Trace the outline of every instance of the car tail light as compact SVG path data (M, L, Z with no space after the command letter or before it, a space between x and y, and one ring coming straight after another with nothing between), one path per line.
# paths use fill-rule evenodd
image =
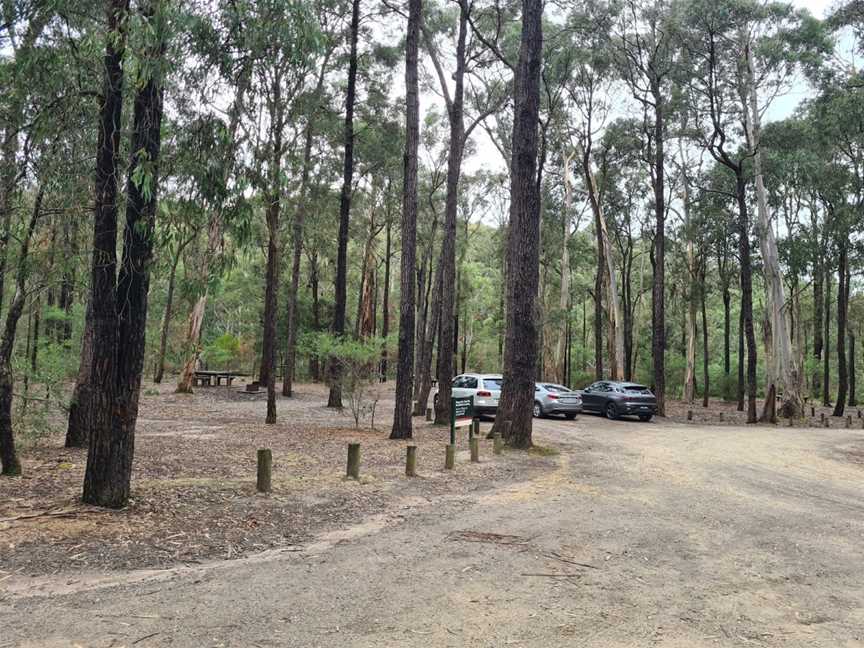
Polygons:
M549 394L548 393L547 398L551 400L555 400L559 399L559 396L556 394Z
M491 392L487 391L479 391L475 394L479 397L490 397L492 396Z

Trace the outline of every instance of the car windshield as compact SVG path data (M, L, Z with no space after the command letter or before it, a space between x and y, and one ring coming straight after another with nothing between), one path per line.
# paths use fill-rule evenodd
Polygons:
M565 386L554 384L544 384L543 388L551 392L562 393L566 393L572 391Z
M487 389L500 391L502 387L503 382L503 378L483 378L483 383L485 388Z

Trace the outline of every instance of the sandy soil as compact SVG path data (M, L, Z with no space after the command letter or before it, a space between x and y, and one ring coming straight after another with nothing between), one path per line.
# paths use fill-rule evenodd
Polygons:
M173 394L172 385L146 385L137 431L132 500L126 510L115 512L89 508L79 502L87 451L63 449L61 436L23 452L24 479L0 479L0 586L4 577L166 567L237 558L267 550L306 543L321 533L361 522L367 516L392 506L396 499L406 496L431 499L459 490L471 491L527 477L550 466L549 460L536 454L508 462L488 462L452 472L443 469L448 430L415 418L419 478L404 479L405 442L388 441L393 409L392 384L382 385L375 428L356 429L347 409L343 413L326 408L326 389L320 385L298 385L294 399L280 399L278 425L264 426L265 397L239 394L237 388L200 388L193 396ZM255 494L257 448L273 449L273 493L269 497ZM348 442L361 442L362 464L360 485L344 479ZM458 434L458 451L467 457L467 431ZM490 443L484 440L482 454L491 455Z
M864 431L839 429L686 425L673 422L643 424L584 416L575 421L538 421L536 439L561 451L523 481L495 482L479 488L451 488L426 498L409 491L394 493L385 507L359 522L324 531L302 544L234 560L157 571L26 578L11 573L0 585L0 646L440 646L671 646L803 646L847 647L864 645L864 572L860 565L864 532ZM480 464L520 466L525 457L510 453ZM464 479L472 470L463 457L458 472Z

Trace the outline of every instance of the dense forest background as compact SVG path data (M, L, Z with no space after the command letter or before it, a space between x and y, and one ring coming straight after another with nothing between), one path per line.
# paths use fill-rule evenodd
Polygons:
M0 4L0 272L4 325L0 362L19 438L36 437L74 412L81 385L89 381L103 303L91 299L101 257L92 219L107 204L142 218L113 235L128 247L149 269L149 286L117 283L117 304L142 288L145 307L132 313L146 322L145 380L171 381L188 390L194 364L277 378L285 395L296 381L326 381L331 374L319 334L329 332L375 347L377 372L394 379L406 287L413 289L413 396L424 404L445 352L455 371L501 371L504 355L515 102L513 88L525 5L505 0L425 0L417 30L420 120L417 154L416 247L406 248L406 133L405 20L419 15L420 4L378 0L156 0L98 3L75 0L3 0ZM774 389L786 400L799 390L803 399L855 405L861 368L864 171L864 86L859 63L863 14L861 2L839 3L818 17L794 4L748 0L562 0L545 4L536 173L540 217L537 375L579 388L601 376L641 381L669 398L737 400L742 408ZM113 95L120 120L114 170L100 176L107 104ZM116 202L100 201L112 177L120 187ZM111 70L126 77L112 95ZM414 265L407 285L399 270ZM158 104L158 119L144 113Z

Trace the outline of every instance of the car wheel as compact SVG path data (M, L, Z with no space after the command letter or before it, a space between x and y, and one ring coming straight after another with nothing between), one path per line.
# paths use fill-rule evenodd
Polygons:
M639 420L643 422L647 422L651 421L652 417L652 415L648 414L642 414L644 415L639 415Z
M610 402L606 405L605 411L606 417L610 420L616 420L618 417L618 413L615 404Z
M539 402L535 402L533 408L533 416L536 418L541 418L543 415L542 408Z
M574 413L568 413L564 415L567 420L573 420L576 418L576 414Z

